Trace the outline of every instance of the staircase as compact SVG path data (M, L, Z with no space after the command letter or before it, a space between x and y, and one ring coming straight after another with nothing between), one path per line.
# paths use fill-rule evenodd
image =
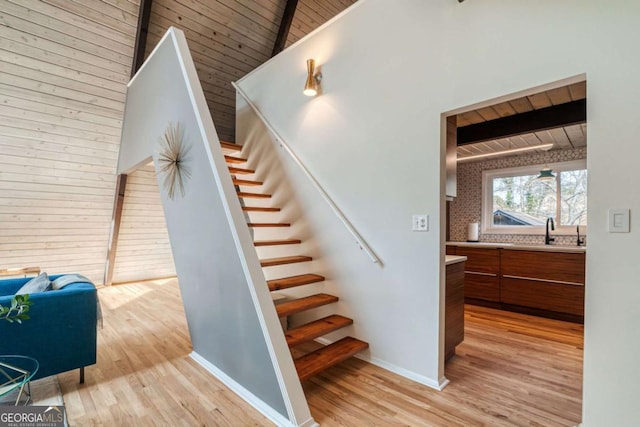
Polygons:
M368 343L351 337L346 337L328 345L293 359L300 380L304 381L368 348ZM243 201L243 212L276 213L280 211L278 207L246 206L245 203L258 199L265 200L271 199L271 195L262 193L256 188L261 186L263 182L247 179L256 172L245 167L247 159L239 157L241 146L226 142L220 142L239 198ZM331 315L285 331L286 342L291 349L352 324L354 320L338 315ZM331 304L338 301L338 297L321 293L280 303L275 306L278 317L284 317ZM271 292L294 288L324 282L324 276L308 273L266 281ZM298 263L307 263L312 261L312 257L301 255L288 256L260 259L261 267L267 268ZM273 239L254 241L255 247L294 246L302 242L298 239ZM283 228L290 227L289 223L273 222L248 222L248 226L254 228Z

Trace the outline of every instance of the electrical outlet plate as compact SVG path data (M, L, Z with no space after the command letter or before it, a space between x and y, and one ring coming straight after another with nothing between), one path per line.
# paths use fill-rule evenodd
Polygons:
M426 214L414 214L412 220L412 230L415 231L428 231L429 227L429 216Z

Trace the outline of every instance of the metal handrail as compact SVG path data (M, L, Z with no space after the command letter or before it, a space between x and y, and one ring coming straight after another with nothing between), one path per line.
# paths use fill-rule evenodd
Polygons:
M382 262L335 203L316 179L306 167L276 130L269 122L255 104L251 100L245 92L234 82L231 83L236 90L254 111L277 140L294 161L300 168L318 191L354 238L361 249L366 252L372 261L382 266Z

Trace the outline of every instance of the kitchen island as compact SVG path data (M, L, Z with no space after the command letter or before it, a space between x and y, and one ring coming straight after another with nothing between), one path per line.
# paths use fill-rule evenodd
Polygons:
M446 255L445 259L446 269L446 285L445 308L445 361L449 360L455 353L456 346L462 342L464 338L464 276L466 256Z

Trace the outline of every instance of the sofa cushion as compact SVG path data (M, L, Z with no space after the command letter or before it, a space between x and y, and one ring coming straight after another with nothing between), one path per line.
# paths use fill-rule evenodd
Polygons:
M61 289L70 284L75 283L81 282L92 283L91 280L84 276L79 274L66 274L68 275L63 275L57 278L51 282L51 290L57 290Z
M43 272L36 277L30 280L21 287L16 293L16 295L26 294L30 294L47 291L51 288L51 282L47 274Z

